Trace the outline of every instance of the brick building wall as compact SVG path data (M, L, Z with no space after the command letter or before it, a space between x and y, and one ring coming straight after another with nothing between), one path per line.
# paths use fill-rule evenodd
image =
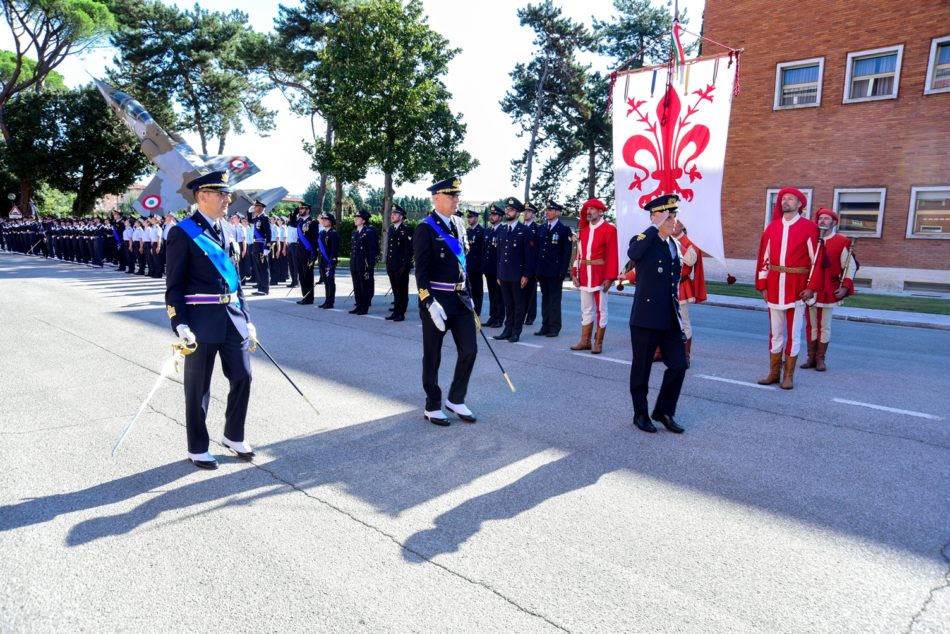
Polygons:
M881 237L858 238L862 266L932 271L931 281L942 281L950 271L950 240L906 238L911 186L950 186L950 93L924 95L932 39L950 35L950 3L946 0L919 0L909 3L875 0L706 0L703 35L745 51L741 63L741 93L733 102L723 188L723 227L727 258L745 260L754 258L764 220L767 190L787 186L813 188L812 208L832 207L835 188L886 188ZM843 104L848 53L903 44L897 99ZM777 64L824 57L819 107L774 110Z

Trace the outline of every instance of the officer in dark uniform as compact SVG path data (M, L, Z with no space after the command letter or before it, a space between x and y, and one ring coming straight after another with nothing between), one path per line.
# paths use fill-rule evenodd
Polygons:
M528 281L525 287L525 325L533 325L537 315L537 298L538 284L536 276L533 274L528 277ZM526 201L524 205L523 218L523 223L530 235L530 243L535 254L537 253L537 236L540 225L535 222L535 218L540 212L532 202Z
M525 319L525 305L526 295L524 290L533 271L535 254L530 239L530 231L517 219L525 207L517 198L511 197L506 200L505 224L498 232L497 277L505 307L505 319L503 332L493 337L497 340L507 340L514 344L519 341Z
M450 422L442 409L442 392L438 382L442 345L446 332L450 331L457 348L457 362L445 407L465 422L474 423L476 418L465 402L469 382L477 354L476 324L464 266L467 237L464 223L453 215L457 209L460 181L456 176L435 183L428 189L432 194L434 211L416 227L414 238L414 253L423 341L422 380L426 396L424 415L426 420L440 426L448 426Z
M250 460L255 455L243 437L251 383L249 343L257 334L250 321L238 273L229 257L221 223L226 216L231 193L226 172L213 172L189 182L188 187L194 191L199 210L169 231L167 251L166 305L172 328L186 345L198 344L196 350L184 358L184 382L189 459L199 468L216 469L218 464L209 451L209 438L206 423L211 381L216 356L220 356L223 371L230 384L226 412L223 444L243 459Z
M318 257L319 251L318 241L320 232L319 222L310 217L311 207L303 202L291 215L289 221L291 231L295 231L297 235L296 261L290 264L297 269L303 298L296 303L303 305L312 305L314 301L314 264Z
M370 213L362 208L354 219L356 227L351 234L351 261L350 265L356 305L350 314L364 315L368 313L374 293L374 273L379 251L379 242L375 228L369 225Z
M466 267L475 314L480 318L483 300L484 287L482 277L483 273L485 242L485 230L479 221L480 213L470 209L467 213L467 219L469 226L467 230L467 237L469 245L469 254L466 259Z
M679 286L681 262L676 241L672 239L679 199L676 195L665 195L650 201L645 207L650 213L651 226L630 240L627 257L635 264L637 286L630 318L631 341L633 352L630 380L630 388L634 409L634 425L642 431L653 433L657 430L650 419L661 423L672 433L681 433L685 430L674 421L675 410L687 368L685 341L679 314ZM658 345L667 367L652 415L648 415L647 393L654 352Z
M386 258L386 267L394 297L394 304L391 315L387 316L386 320L399 321L404 321L409 299L409 279L413 264L412 232L404 222L407 213L397 204L393 203L391 213L391 224L388 230L388 242Z
M335 292L336 269L338 262L341 241L338 233L335 228L336 218L331 212L321 215L320 220L323 230L319 232L317 246L319 250L320 267L320 276L324 280L325 290L325 301L318 307L325 309L334 308Z
M542 294L541 305L542 322L541 329L534 334L538 336L557 337L561 328L561 308L563 283L569 274L571 264L572 240L572 230L558 219L563 206L554 201L549 201L545 210L546 222L540 226L537 237L538 255L535 270Z
M251 207L252 215L250 223L253 228L254 241L251 247L251 260L258 289L252 295L269 295L269 246L272 241L272 233L269 219L264 214L265 204L256 199Z
M483 272L489 297L489 317L485 327L496 328L502 326L505 318L505 309L500 287L497 281L497 268L498 238L501 227L501 221L504 214L503 210L493 203L490 208L489 217L489 226L485 228L485 239L483 259Z

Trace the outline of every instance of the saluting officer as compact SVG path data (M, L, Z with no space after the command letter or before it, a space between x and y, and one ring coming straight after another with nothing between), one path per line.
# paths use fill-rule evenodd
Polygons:
M250 223L253 228L253 242L251 258L257 289L252 295L269 295L269 264L268 260L269 250L269 245L272 241L272 233L270 221L264 214L266 204L256 199L251 207L252 217Z
M525 322L526 295L524 290L530 277L533 273L533 262L535 255L529 230L517 219L525 207L517 198L511 197L506 200L505 218L507 223L499 230L497 260L498 264L497 277L505 307L505 319L503 332L493 337L497 340L507 340L512 343L518 342Z
M483 271L485 244L485 229L480 223L480 213L471 209L467 213L467 219L469 227L466 232L469 245L469 254L466 259L466 267L475 314L480 318L482 307L484 290L482 277Z
M223 444L244 460L251 460L255 453L245 441L244 430L251 383L249 344L251 339L256 339L256 330L250 322L238 273L228 255L221 223L227 212L231 194L227 172L213 172L189 182L188 187L193 190L199 210L169 231L167 254L166 305L172 328L186 345L198 344L196 350L184 358L184 384L189 458L196 467L215 470L218 464L209 451L209 438L206 422L215 357L220 356L223 371L230 385L226 411Z
M361 209L354 219L355 228L351 235L351 259L350 266L356 304L355 308L348 312L352 314L363 315L368 313L374 293L374 273L379 251L379 242L375 228L369 226L370 214L366 209Z
M317 238L320 260L319 268L321 277L324 281L325 289L325 301L317 307L325 309L330 309L334 307L336 286L335 277L341 244L340 237L335 228L336 219L333 213L325 213L320 218L322 229L319 233Z
M561 328L561 308L563 283L569 274L572 245L572 230L558 219L563 206L555 201L549 201L545 209L546 221L539 229L537 235L538 255L535 268L542 295L541 304L542 323L540 330L534 333L538 336L557 337Z
M682 263L677 242L671 237L674 232L679 197L671 194L654 199L644 206L650 213L651 226L630 240L627 257L635 263L637 287L629 322L633 355L630 378L630 388L634 409L634 425L644 432L655 433L656 429L650 419L661 423L671 432L681 434L684 430L673 419L687 367L687 363L682 326L679 311L679 282ZM666 368L652 415L648 415L647 395L654 351L658 345Z
M292 264L297 270L301 288L302 298L296 302L302 305L312 305L314 301L314 263L318 256L319 223L310 217L311 207L303 202L290 217L290 225L297 239L296 261Z
M501 222L504 212L498 205L493 203L490 208L489 215L489 225L485 230L485 241L483 259L483 272L489 297L489 317L485 326L491 328L502 327L505 316L505 306L497 279L498 261L498 239L501 228Z
M434 210L415 230L414 251L423 341L422 380L426 396L424 416L430 423L447 427L450 423L442 408L442 392L438 382L442 344L447 331L451 331L457 350L457 362L445 407L465 422L474 423L476 418L465 402L469 381L477 355L476 324L465 272L467 241L464 223L453 215L458 207L460 181L456 176L434 183L430 188Z
M412 231L404 223L406 212L397 204L393 202L390 219L392 223L388 230L388 244L386 258L386 267L394 297L394 305L391 314L384 319L395 321L404 321L409 299L409 279L413 264Z

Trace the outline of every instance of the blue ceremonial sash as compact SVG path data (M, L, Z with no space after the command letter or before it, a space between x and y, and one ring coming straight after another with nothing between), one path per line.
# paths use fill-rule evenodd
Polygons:
M436 231L439 236L443 238L458 260L461 266L461 271L464 279L467 275L466 270L466 256L461 241L451 235L446 233L432 215L426 217L424 221L432 227Z
M226 282L230 293L236 293L240 288L238 274L232 261L220 244L205 235L201 227L191 218L187 218L176 225L181 228L209 258L214 267ZM240 301L234 303L240 308Z
M254 228L254 233L255 241L260 242L266 242L263 237L259 232L256 226Z
M297 232L298 239L307 249L312 256L313 250L312 246L307 239L304 233L301 229L300 225L298 220L298 224L296 228Z
M322 240L318 235L317 243L322 255L327 263L327 276L332 278L333 274L332 263L328 255Z
M112 231L112 232L117 243L117 244L122 242L115 228L113 226Z

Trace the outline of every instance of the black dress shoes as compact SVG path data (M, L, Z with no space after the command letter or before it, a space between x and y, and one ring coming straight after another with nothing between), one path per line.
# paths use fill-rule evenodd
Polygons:
M649 416L643 415L635 415L633 423L636 427L642 431L649 433L656 433L657 430L650 420Z
M665 426L667 430L673 433L680 434L686 431L676 423L672 416L664 414L656 414L655 412L652 416L653 420L661 423Z
M526 319L524 323L524 325L533 325L534 321L533 319Z
M366 315L368 314L368 310L367 309L363 309L355 312L354 314L359 315Z
M218 468L218 464L216 460L207 461L201 460L189 459L197 468L208 470L215 470Z
M392 321L397 322L401 322L405 320L405 316L401 314L397 315L392 316Z
M496 340L505 340L509 339L512 335L512 333L508 330L504 331L498 335L493 336L492 338Z
M515 343L519 342L520 338L520 335L516 334L512 334L507 340L511 343Z
M361 311L360 310L359 308L355 308L347 312L350 314L357 314Z
M559 333L557 332L548 332L544 335L547 337L555 337L559 336Z
M383 319L392 321L395 317L395 314L391 314L386 317Z
M265 296L269 294L266 292L258 291L254 291L252 294L252 295L257 296Z
M298 300L296 303L300 305L312 305L314 301L310 300L306 300L302 299L303 300Z
M534 333L534 336L547 336L548 332L543 329Z

